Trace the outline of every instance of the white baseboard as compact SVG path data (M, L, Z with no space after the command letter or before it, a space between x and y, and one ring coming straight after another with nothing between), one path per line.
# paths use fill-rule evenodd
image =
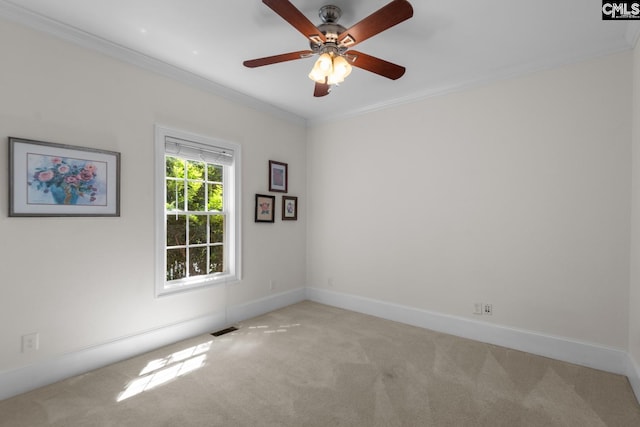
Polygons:
M272 295L258 300L235 306L229 307L228 312L229 323L233 324L243 320L249 319L305 300L306 294L304 287L294 290Z
M636 364L631 356L629 356L628 359L627 371L626 375L628 379L638 401L640 402L640 367Z
M436 331L505 347L622 375L628 375L629 357L625 351L530 331L506 327L488 323L414 308L318 288L306 288L306 296L309 300L374 316ZM638 396L640 389L640 383L634 389Z
M46 385L102 367L197 335L213 332L237 322L269 312L305 300L304 288L296 290L282 293L244 304L228 308L227 313L223 311L196 318L133 335L41 361L31 365L0 373L0 401Z

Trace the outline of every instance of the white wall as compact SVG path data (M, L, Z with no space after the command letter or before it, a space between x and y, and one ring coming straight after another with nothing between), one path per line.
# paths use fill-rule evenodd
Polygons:
M99 54L7 21L0 21L0 141L0 171L0 238L0 374L77 351L169 325L209 316L213 313L225 313L226 306L239 306L277 293L302 288L305 281L306 203L305 199L305 126L273 117ZM154 243L153 152L155 123L242 144L243 152L243 282L156 299L154 295ZM122 156L121 187L121 218L8 218L7 138L11 136L118 151ZM290 195L300 196L300 220L257 225L253 221L254 194L268 191L268 159L289 163ZM29 354L21 354L21 334L40 332L40 351ZM269 280L276 281L275 291L269 288Z
M332 123L331 139L326 137L326 124L309 129L307 151L309 212L307 286L545 334L622 350L627 349L629 271L631 152L631 54L623 53L386 110ZM494 316L473 316L474 302L493 303Z
M629 321L629 354L632 361L637 383L633 385L640 400L640 43L637 43L633 53L633 153L632 212L631 269L629 308L630 312Z

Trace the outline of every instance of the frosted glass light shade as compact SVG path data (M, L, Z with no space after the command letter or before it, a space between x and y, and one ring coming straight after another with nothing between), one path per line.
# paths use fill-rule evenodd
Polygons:
M333 59L333 72L328 78L328 84L337 84L343 82L346 77L351 73L352 67L345 58L341 56L338 56Z
M333 72L333 61L331 57L328 53L324 53L319 57L309 75L310 79L318 83L326 83L329 77Z

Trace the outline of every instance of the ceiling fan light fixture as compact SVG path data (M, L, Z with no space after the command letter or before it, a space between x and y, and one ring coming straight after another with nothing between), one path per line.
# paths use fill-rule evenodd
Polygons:
M352 67L349 63L343 56L326 52L320 55L320 56L309 74L309 78L315 82L323 84L335 85L343 82L346 77L351 73Z
M318 83L326 83L327 79L333 74L333 61L332 56L328 53L322 53L309 74L309 78L314 81Z
M335 79L337 84L341 82L352 72L352 67L346 59L342 56L336 56L333 60L333 72L329 79Z

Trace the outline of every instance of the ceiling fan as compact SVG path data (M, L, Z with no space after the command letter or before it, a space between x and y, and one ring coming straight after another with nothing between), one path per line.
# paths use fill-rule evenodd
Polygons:
M310 49L249 60L242 62L247 67L252 68L320 55L309 75L315 83L314 96L319 97L329 94L333 86L342 82L354 66L394 80L400 78L405 72L405 67L350 49L354 46L408 19L413 16L413 8L407 0L394 0L360 21L348 29L337 23L342 13L339 7L332 5L326 5L320 8L319 15L323 23L316 27L289 0L263 0L264 3L294 27L309 40Z

